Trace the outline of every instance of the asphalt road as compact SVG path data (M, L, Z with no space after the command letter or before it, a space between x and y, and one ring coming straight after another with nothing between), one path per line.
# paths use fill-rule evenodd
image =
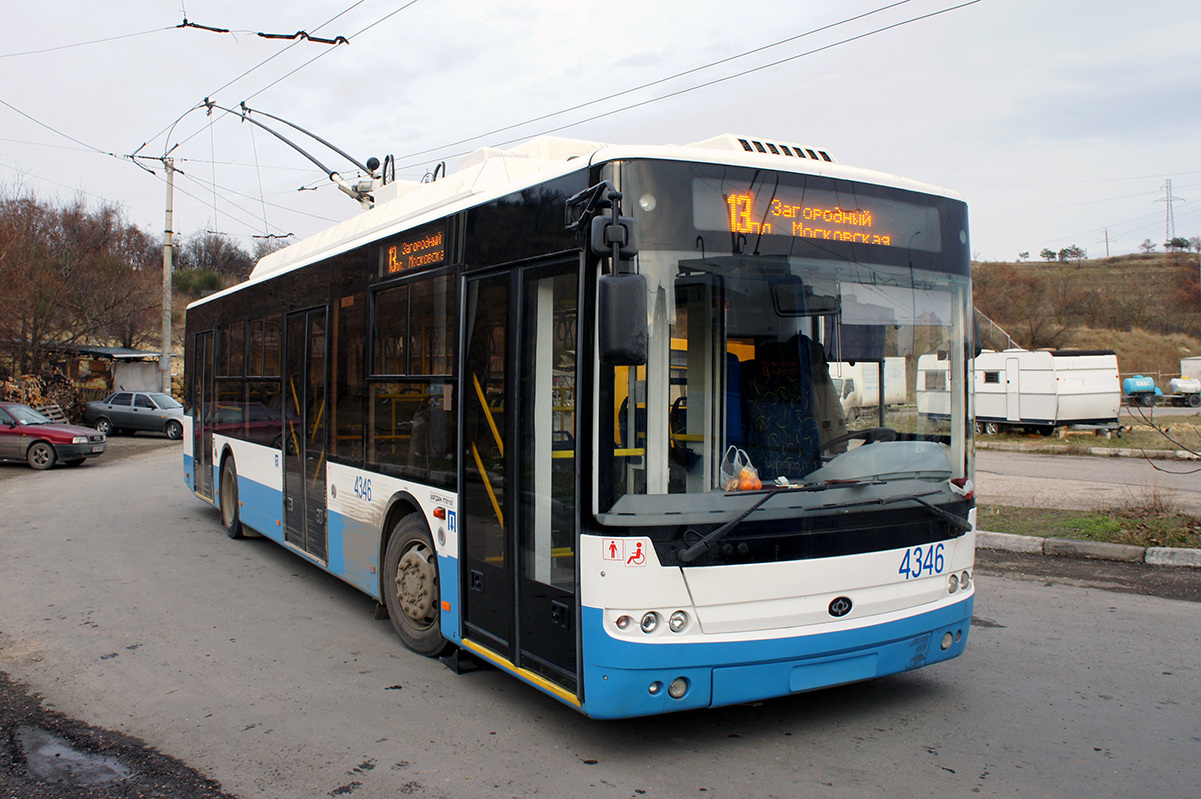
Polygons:
M1180 587L1148 590L1130 581L1143 571L1061 576L1034 563L980 561L972 638L963 658L917 672L761 704L622 722L594 722L492 670L459 675L401 648L386 622L373 619L373 601L263 539L231 541L220 531L216 512L194 499L181 484L178 443L131 440L140 457L116 457L79 467L40 473L0 468L0 536L6 550L0 578L0 669L40 694L64 717L148 743L237 796L283 799L335 796L521 797L534 796L662 797L1065 796L1194 796L1201 777L1198 685L1201 678L1201 616L1194 601L1201 574L1179 571ZM219 796L156 786L139 793L26 794L0 783L15 796Z
M1201 463L1190 461L1151 461L1139 458L1106 458L1089 456L1051 455L978 449L976 453L976 496L979 503L1085 510L1142 503L1157 497L1190 514L1201 515Z

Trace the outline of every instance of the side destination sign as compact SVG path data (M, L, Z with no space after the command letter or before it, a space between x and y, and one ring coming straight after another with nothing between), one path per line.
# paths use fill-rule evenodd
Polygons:
M390 244L386 244L381 251L381 272L384 276L414 269L435 266L445 262L444 230L428 228L411 231L403 238Z

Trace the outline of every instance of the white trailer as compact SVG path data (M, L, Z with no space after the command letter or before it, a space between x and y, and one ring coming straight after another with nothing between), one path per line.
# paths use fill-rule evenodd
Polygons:
M1109 350L1006 350L1001 352L983 351L975 357L975 415L978 431L994 434L1001 426L1053 428L1074 425L1116 426L1122 397L1116 354Z
M838 392L841 404L848 423L856 421L865 415L865 409L879 407L882 399L885 407L904 404L907 398L905 358L900 356L885 357L883 363L877 361L833 362L829 364L831 379Z

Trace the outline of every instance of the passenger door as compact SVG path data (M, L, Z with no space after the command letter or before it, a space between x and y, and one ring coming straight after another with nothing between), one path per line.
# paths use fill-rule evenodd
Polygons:
M286 542L322 561L327 559L326 502L327 336L327 315L325 307L288 315L285 322L284 397L286 410L283 447L284 459L284 529Z
M136 393L133 397L129 425L130 430L159 431L163 427L159 417L159 410L147 394Z
M209 331L196 334L194 341L192 370L193 388L195 406L192 410L193 426L193 485L195 493L209 500L213 500L212 439L214 420L214 332Z
M575 692L577 684L576 517L576 422L575 403L579 259L569 258L469 280L466 287L465 358L463 373L462 502L464 636L482 644L516 665Z

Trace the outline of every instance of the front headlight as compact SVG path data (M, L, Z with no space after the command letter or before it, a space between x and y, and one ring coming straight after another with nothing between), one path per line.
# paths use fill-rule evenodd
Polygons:
M72 440L72 444L84 444L88 443L89 439L87 436L75 436Z

